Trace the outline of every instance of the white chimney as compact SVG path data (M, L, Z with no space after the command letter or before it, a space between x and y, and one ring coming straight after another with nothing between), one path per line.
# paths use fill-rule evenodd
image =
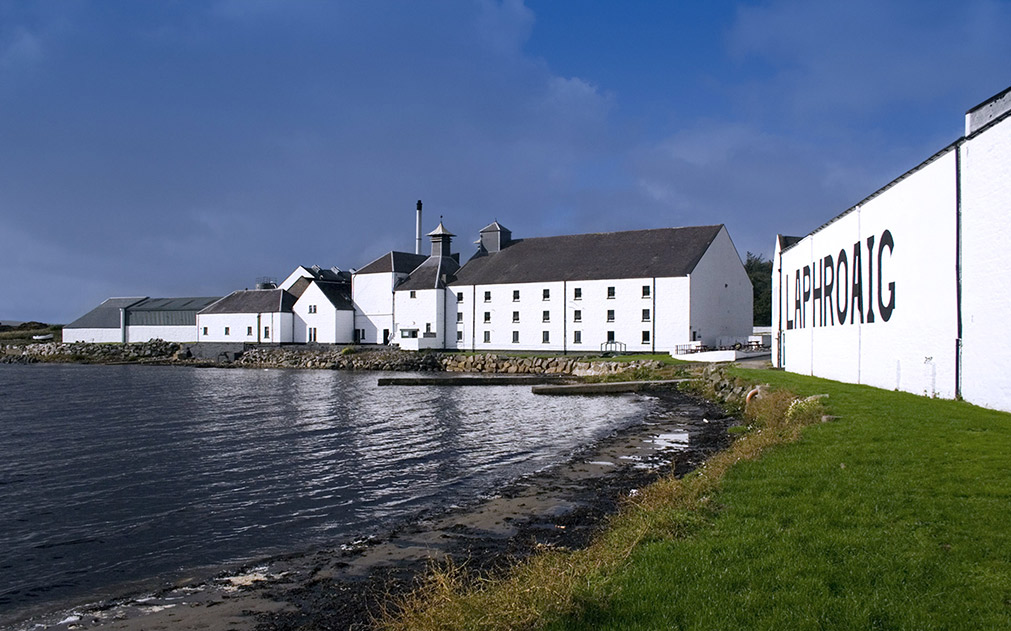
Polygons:
M416 227L416 243L415 254L421 254L422 244L422 200L417 200Z

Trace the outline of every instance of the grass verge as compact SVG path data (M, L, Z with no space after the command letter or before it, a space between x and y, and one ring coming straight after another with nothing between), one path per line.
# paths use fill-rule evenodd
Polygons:
M387 617L383 625L389 629L511 629L534 628L567 615L584 621L589 612L599 611L618 592L616 581L623 577L630 559L644 547L663 542L675 542L705 529L720 511L714 499L726 472L742 460L752 460L771 447L796 440L802 427L821 419L823 410L817 398L791 405L795 398L787 392L773 393L750 411L754 429L737 440L730 449L711 458L704 467L682 479L667 478L643 490L612 518L600 536L587 549L571 551L549 550L515 566L508 574L490 579L470 575L466 569L445 564L434 569L424 585L396 607L399 615Z
M548 627L556 629L1011 629L1011 539L1006 522L1011 506L1011 416L965 404L775 372L735 371L738 375L802 394L829 393L828 406L841 419L809 428L798 443L772 451L759 460L739 463L729 470L714 503L720 506L709 526L678 540L648 541L637 547L609 584L606 598L584 607Z

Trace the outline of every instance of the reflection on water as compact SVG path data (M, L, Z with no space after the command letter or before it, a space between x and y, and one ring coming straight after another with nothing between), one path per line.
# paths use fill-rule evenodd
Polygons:
M527 387L376 387L377 374L314 371L195 369L172 367L37 365L0 367L0 555L0 610L75 596L118 583L355 537L417 512L468 501L495 484L563 460L571 450L641 417L647 404L635 398L534 397Z

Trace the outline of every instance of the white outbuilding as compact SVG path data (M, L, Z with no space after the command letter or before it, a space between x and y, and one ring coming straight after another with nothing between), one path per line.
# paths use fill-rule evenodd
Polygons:
M256 289L235 291L197 313L198 342L283 344L292 342L294 335L294 323L293 308L298 296L282 289Z
M788 371L944 398L960 397L982 406L1011 411L1011 376L1003 365L1000 349L1011 331L1007 316L1011 309L1011 253L1007 248L1011 231L1011 87L967 112L965 135L803 238L779 236L774 257L773 288L774 363Z

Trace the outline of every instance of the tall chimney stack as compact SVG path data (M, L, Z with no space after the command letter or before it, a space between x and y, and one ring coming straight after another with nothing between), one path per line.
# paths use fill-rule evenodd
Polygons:
M418 199L416 209L417 209L416 218L416 245L415 254L421 254L422 246L422 201Z

